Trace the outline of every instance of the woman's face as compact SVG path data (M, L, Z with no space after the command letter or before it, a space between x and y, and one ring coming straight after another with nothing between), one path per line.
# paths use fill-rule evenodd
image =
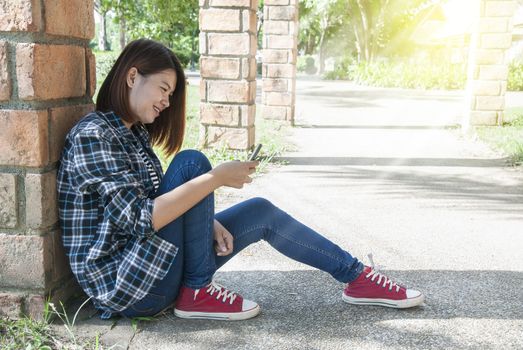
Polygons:
M145 124L153 123L163 110L169 106L169 98L174 91L176 84L176 74L174 70L170 69L146 76L140 74L134 66L129 71L127 77L127 84L129 88L129 103L130 109L133 114L132 118L134 122L141 122ZM131 124L124 122L129 129Z

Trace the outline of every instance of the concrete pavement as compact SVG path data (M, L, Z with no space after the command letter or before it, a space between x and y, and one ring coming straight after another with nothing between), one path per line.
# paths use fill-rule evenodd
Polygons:
M297 81L297 124L290 138L297 151L282 155L289 165L273 168L241 191L229 189L220 192L218 210L250 197L262 196L367 262L366 254L371 252L387 274L406 285L418 288L426 294L426 303L422 307L404 310L352 306L341 302L342 284L323 273L284 257L263 241L249 247L224 266L215 276L219 282L261 304L262 314L254 319L242 322L226 322L176 319L171 312L152 321L140 322L136 333L126 319L114 323L88 317L93 309L84 310L77 331L80 336L92 337L98 331L104 344L127 349L345 349L519 349L523 348L523 211L523 171L507 165L503 156L492 151L483 144L462 138L458 130L448 127L458 123L462 106L460 93L364 88L341 82Z

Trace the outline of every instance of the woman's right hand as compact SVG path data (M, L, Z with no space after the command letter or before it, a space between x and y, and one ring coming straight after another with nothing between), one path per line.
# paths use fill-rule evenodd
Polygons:
M252 178L249 176L255 172L256 167L260 163L257 161L231 161L220 164L213 169L208 173L210 173L218 178L220 185L225 186L236 188L242 188L244 184L252 182Z

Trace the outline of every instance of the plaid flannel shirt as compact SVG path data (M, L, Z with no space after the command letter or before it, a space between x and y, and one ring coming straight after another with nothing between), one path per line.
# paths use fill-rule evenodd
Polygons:
M155 283L166 275L177 253L177 247L157 236L152 225L152 218L154 187L147 168L138 151L141 147L149 157L159 179L163 176L161 166L149 143L149 135L143 124L136 124L129 130L118 116L111 112L105 113L89 113L68 132L60 162L57 179L60 221L63 238L63 244L73 272L84 291L92 298L96 308L102 311L102 318L110 318L112 314L124 310L144 297Z

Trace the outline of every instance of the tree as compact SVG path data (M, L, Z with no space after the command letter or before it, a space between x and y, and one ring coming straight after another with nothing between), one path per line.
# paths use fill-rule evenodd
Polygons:
M98 47L100 51L105 51L110 49L107 38L107 28L106 24L107 16L108 12L112 9L112 2L109 0L96 0L94 4L95 11L99 14L100 20L100 25L98 35Z
M346 13L345 9L345 0L303 0L300 4L300 43L299 47L307 54L311 54L317 51L319 55L319 72L321 75L324 71L326 54L325 50L327 41L338 31L343 21L343 17Z
M380 51L388 44L394 41L398 43L398 38L404 39L403 44L406 45L408 36L406 33L410 33L416 26L424 13L433 6L442 1L439 0L347 0L348 20L350 24L354 35L358 61L365 61L372 62Z

